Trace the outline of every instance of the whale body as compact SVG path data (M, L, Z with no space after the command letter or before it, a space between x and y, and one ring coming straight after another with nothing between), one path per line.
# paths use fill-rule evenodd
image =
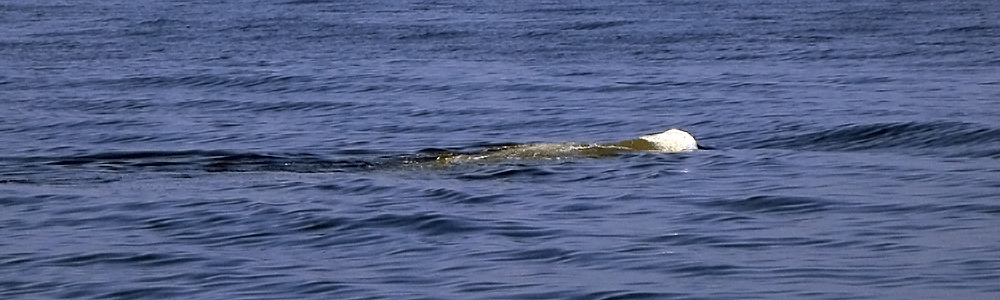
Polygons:
M615 156L624 153L641 151L661 153L674 153L698 150L699 146L693 136L688 132L677 129L672 129L656 134L644 135L637 139L614 143L594 144L572 143L545 143L510 145L473 153L449 153L445 152L437 153L430 159L437 162L444 163L483 162L513 159L557 159L580 158L595 158Z

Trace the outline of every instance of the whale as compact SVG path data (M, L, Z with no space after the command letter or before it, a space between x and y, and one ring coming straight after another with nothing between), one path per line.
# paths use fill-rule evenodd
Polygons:
M636 139L610 143L549 143L515 144L500 146L481 151L468 153L455 153L444 151L430 151L431 156L420 160L449 164L474 163L479 162L492 162L504 160L549 159L598 158L615 156L630 152L679 153L706 149L699 146L695 138L688 132L674 128L659 133L643 135Z
M630 140L611 144L603 144L606 146L614 146L621 147L628 150L635 151L663 152L668 153L674 153L697 150L699 149L698 143L690 133L679 129L671 129L660 133L641 136L639 139Z

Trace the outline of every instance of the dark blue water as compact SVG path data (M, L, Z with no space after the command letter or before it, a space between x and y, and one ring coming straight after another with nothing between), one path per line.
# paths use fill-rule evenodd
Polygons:
M0 2L0 274L0 299L1000 299L1000 22L1000 6L993 1L506 1L485 3L454 1L9 1ZM626 140L672 128L688 130L709 150L673 154L637 152L602 158L556 157L442 164L427 158L441 151L472 153L507 143L562 142L601 143Z

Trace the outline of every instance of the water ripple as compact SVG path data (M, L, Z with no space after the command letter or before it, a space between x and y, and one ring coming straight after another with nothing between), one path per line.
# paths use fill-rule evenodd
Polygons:
M967 123L932 122L928 123L896 123L861 125L845 125L838 128L800 134L753 142L753 147L758 149L771 148L834 151L902 150L912 152L916 150L939 151L943 149L958 149L951 155L978 158L999 158L995 145L1000 143L1000 130Z

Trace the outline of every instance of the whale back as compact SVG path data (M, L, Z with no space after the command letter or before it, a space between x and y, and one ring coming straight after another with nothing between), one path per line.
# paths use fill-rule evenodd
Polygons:
M648 140L640 138L641 139L634 139L606 145L611 146L615 146L625 148L631 151L658 151L659 149L656 144Z

